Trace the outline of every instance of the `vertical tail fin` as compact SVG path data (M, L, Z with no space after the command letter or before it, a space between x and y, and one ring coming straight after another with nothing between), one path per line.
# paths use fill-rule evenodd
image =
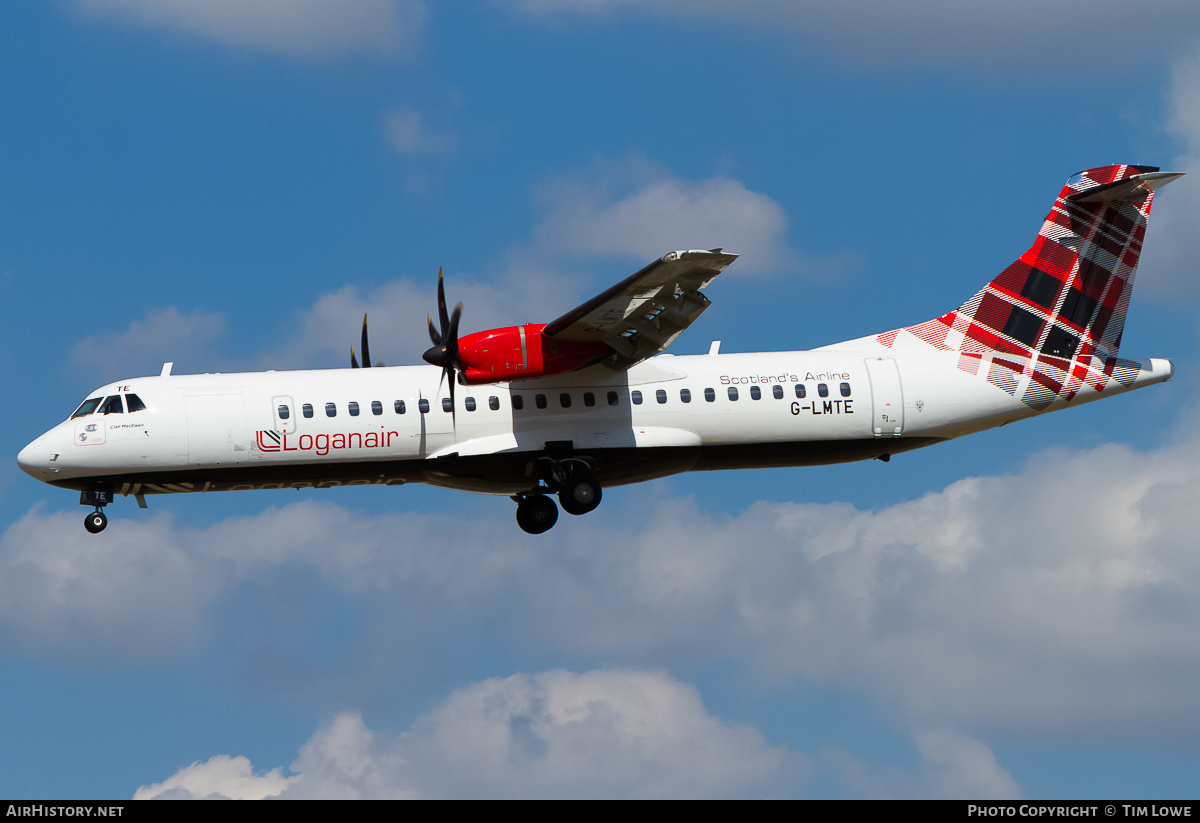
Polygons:
M1059 194L1032 247L960 308L925 323L879 335L879 342L890 348L901 333L909 333L937 349L960 352L959 368L985 378L1037 410L1058 399L1071 399L1085 381L1099 391L1112 379L1122 380L1124 369L1136 367L1116 358L1155 189L1183 175L1145 166L1115 165L1086 170L1071 177Z

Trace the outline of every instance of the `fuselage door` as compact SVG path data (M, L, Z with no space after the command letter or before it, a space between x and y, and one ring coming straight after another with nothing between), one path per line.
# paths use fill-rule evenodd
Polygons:
M215 389L207 392L185 393L184 399L187 423L189 454L189 464L193 466L223 466L245 462L248 456L248 436L243 396L240 389Z
M876 437L898 436L902 434L904 422L903 396L901 382L896 361L892 358L867 358L865 362L870 379L873 407L873 432Z
M296 418L299 410L290 396L274 396L271 401L274 424L274 430L281 434L293 434L296 429Z

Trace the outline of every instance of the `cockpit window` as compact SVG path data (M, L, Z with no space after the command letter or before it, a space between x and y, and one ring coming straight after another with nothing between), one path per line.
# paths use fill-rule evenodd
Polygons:
M127 411L130 413L147 409L147 407L143 401L135 394L126 394L126 399Z
M120 395L115 395L106 398L100 410L103 415L124 413L124 409Z
M94 412L103 400L103 397L93 397L84 401L71 416L72 419L88 415Z

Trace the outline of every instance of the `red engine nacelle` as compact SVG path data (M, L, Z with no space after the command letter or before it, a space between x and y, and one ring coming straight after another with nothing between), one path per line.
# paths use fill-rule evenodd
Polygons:
M561 341L546 338L542 332L546 324L527 324L473 333L459 338L459 358L465 382L469 384L489 383L506 380L525 379L571 371L592 360L605 356L610 351L606 343Z

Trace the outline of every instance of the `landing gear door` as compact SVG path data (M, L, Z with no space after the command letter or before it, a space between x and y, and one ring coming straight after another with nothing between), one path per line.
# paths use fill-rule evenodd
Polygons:
M902 387L896 361L892 358L867 358L865 362L870 380L873 406L873 432L876 437L900 436L903 432L904 416Z
M277 396L272 399L273 429L280 434L293 434L296 429L296 419L298 410L291 396Z

